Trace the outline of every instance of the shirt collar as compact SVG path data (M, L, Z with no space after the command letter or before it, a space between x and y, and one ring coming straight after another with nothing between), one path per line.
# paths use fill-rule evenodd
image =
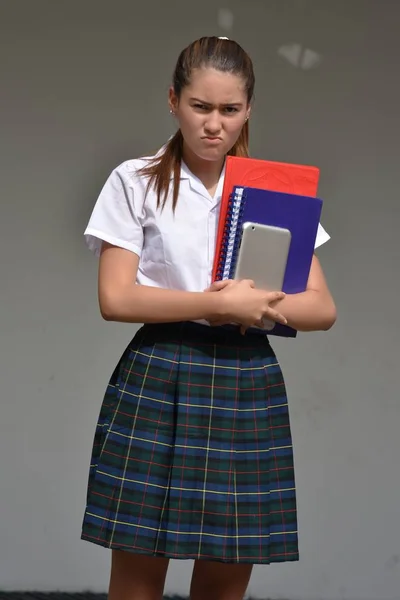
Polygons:
M181 173L180 177L181 181L184 180L188 180L191 189L195 191L208 200L214 204L218 203L222 194L223 185L225 173L225 169L226 163L224 164L218 183L216 191L212 198L204 185L199 178L192 173L186 164L182 161L181 168Z
M180 174L180 180L187 180L192 190L198 193L214 203L218 203L222 193L223 184L225 173L226 165L226 161L222 170L214 198L212 198L199 178L194 175L190 170L186 164L182 161L181 165ZM165 149L167 145L163 145L157 153L156 156L159 156ZM171 172L170 179L172 180L174 176L173 172Z

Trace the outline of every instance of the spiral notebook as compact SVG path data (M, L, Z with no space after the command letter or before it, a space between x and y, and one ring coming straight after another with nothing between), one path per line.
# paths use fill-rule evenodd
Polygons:
M246 186L286 193L316 197L319 179L319 169L314 166L277 162L251 158L227 156L226 160L224 186L222 195L216 245L217 256L225 233L228 207L234 186ZM217 259L213 269L213 281L217 280Z
M292 236L283 285L283 291L289 294L299 293L306 290L322 208L322 200L315 197L295 195L248 187L235 186L228 202L223 235L216 258L216 279L228 279L233 278L240 245L243 224L247 221L289 229ZM295 337L297 333L294 329L277 323L272 330L268 331L268 335L277 335L285 337ZM269 257L260 257L255 256L254 260L265 260Z

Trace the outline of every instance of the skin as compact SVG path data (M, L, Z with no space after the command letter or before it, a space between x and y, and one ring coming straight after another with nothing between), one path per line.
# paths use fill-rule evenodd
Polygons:
M251 107L248 101L243 80L238 76L217 71L213 69L202 69L194 71L189 85L183 89L179 99L171 86L169 93L169 102L170 108L177 119L184 139L183 154L184 161L192 172L201 179L213 197L226 155L236 142L241 132L243 125L250 115ZM206 137L214 138L213 142Z
M259 324L263 316L292 326L303 331L329 329L336 320L336 310L318 259L314 255L307 290L301 294L287 296L280 292L267 292L255 289L252 281L233 281L217 282L201 293L166 290L134 285L140 257L131 252L104 242L99 267L99 298L101 313L106 320L139 323L207 319L213 326L235 321L240 324L243 334L249 326ZM184 137L183 158L189 168L204 184L210 195L214 195L226 155L238 139L243 126L251 111L246 94L243 80L239 76L219 72L212 69L202 69L193 73L190 83L178 99L172 87L169 92L169 104ZM113 550L109 595L109 600L161 600L169 561L165 559ZM252 564L226 564L209 561L195 561L190 590L191 600L242 600L252 572Z
M212 285L208 291L219 293L211 295L131 285L136 277L139 261L138 256L126 250L103 243L99 272L99 298L101 313L106 320L134 323L207 319L213 325L235 322L241 324L243 333L250 326L260 324L262 317L289 325L300 331L326 330L332 326L336 319L336 309L317 256L313 257L307 289L301 294L287 296L280 292L269 292L255 289L252 281L233 282L229 281ZM183 89L179 99L171 87L169 94L169 105L178 122L184 138L183 157L188 167L203 183L211 195L214 195L226 154L237 140L244 124L252 111L247 99L244 82L239 76L208 69L201 69L194 72L189 85Z
M250 117L251 107L247 98L244 82L240 76L220 72L213 69L200 69L194 71L190 84L183 89L179 99L171 86L169 93L169 101L170 109L177 119L184 138L183 158L191 171L201 179L212 196L215 192L225 157L237 140L245 122ZM286 318L279 322L286 322L298 330L311 331L317 326L322 307L323 316L320 325L320 329L329 329L336 320L336 309L318 259L314 256L312 262L308 284L306 292L292 296L282 296L269 304ZM212 285L208 291L220 291L238 283L231 280ZM222 325L230 321L222 319L210 320L212 325ZM218 138L211 143L206 137ZM254 282L248 282L249 286L254 286ZM243 334L246 328L242 327Z
M275 301L285 298L282 292L269 292L254 289L254 283L244 281L219 290L221 294L215 295L161 289L144 286L134 286L139 260L136 255L126 250L103 243L99 273L99 298L101 313L106 320L141 323L207 319L210 323L240 323L244 330L258 322L264 317L283 323L288 321L274 306ZM183 89L179 99L171 87L169 94L169 104L179 123L184 138L183 158L188 167L203 183L211 195L214 195L226 154L236 142L251 111L242 78L235 75L218 72L211 68L194 71L189 85Z

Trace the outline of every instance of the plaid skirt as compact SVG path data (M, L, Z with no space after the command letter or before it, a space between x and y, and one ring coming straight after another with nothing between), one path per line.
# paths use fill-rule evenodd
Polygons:
M194 323L143 325L126 349L114 371L107 387L95 434L81 538L108 548L177 559L200 559L226 562L263 564L298 560L297 517L292 443L285 386L281 370L267 338L256 334L241 335L236 328L212 327Z

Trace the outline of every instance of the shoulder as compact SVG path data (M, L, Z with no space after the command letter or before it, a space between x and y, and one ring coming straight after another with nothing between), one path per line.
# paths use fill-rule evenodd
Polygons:
M112 169L103 185L94 207L84 234L89 248L99 256L102 242L106 242L133 251L140 256L143 240L142 226L145 215L144 203L146 188L145 178L140 175L140 170L147 165L151 157L142 157L134 159L125 160Z
M141 174L142 169L150 165L152 161L156 156L146 156L141 158L129 159L124 161L116 166L112 171L111 175L120 179L125 182L138 182L146 177Z
M124 184L132 186L138 185L140 188L142 184L147 184L148 176L142 172L143 169L150 166L155 160L161 156L164 150L164 146L153 155L147 155L136 158L126 160L117 165L112 171L110 175L111 178L118 179Z

